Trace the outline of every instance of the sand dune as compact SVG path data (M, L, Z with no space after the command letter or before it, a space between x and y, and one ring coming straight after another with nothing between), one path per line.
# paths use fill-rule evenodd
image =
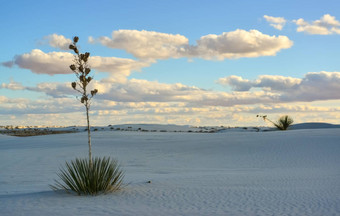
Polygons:
M66 194L62 192L55 193L47 186L55 180L57 170L64 162L75 158L87 156L86 132L44 136L24 137L0 136L0 215L140 215L310 215L340 215L340 129L329 128L327 129L314 129L278 131L263 133L253 133L231 130L227 133L168 133L160 132L148 133L104 130L93 133L93 153L97 156L112 156L120 161L125 171L125 188L117 193L93 197L82 197Z

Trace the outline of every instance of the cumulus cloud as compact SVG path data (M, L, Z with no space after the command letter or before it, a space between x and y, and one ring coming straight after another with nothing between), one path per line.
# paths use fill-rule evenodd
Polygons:
M125 82L128 76L134 71L141 71L141 69L145 67L149 67L152 62L153 61L138 61L130 59L122 58L110 57L106 57L94 56L89 59L89 63L93 69L103 72L107 72L109 73L110 81L119 82Z
M38 49L33 49L30 53L26 53L21 55L16 55L13 60L13 65L16 65L22 68L31 70L33 73L54 75L55 74L68 74L73 72L69 69L69 65L72 64L74 57L71 53L65 52L55 52L45 53Z
M313 72L307 73L301 81L301 83L294 88L288 91L282 97L283 100L296 101L306 101L325 100L340 99L340 84L339 86L340 80L340 72L327 72L324 71L320 72Z
M238 76L233 75L228 77L222 78L221 78L216 82L222 85L226 85L231 86L233 90L238 91L248 91L254 86L254 82L251 81Z
M308 104L302 104L296 103L298 104L285 104L267 105L263 105L248 107L240 107L239 109L240 111L244 111L256 114L259 113L284 113L299 112L303 113L308 112L338 112L340 111L340 107L323 107L315 106Z
M179 83L171 84L160 83L156 81L149 81L145 80L131 79L123 83L109 82L106 80L90 82L90 88L96 88L100 91L95 100L106 101L111 101L112 106L119 102L130 103L181 103L186 105L191 104L194 106L233 106L239 104L265 103L275 101L276 95L269 92L257 92L253 93L245 92L235 92L231 93L211 91L191 86L184 85ZM62 98L69 97L76 94L70 86L70 83L40 83L33 87L25 87L18 83L21 90L26 90L40 92L55 98ZM3 84L4 87L10 88L8 84Z
M305 32L309 34L327 35L332 34L340 34L340 23L335 17L330 15L331 14L324 14L319 20L311 21L313 22L308 22L301 18L297 20L294 20L295 24L298 26L297 31L298 32Z
M113 106L120 102L127 103L182 103L186 106L195 107L209 106L218 107L230 107L238 105L273 104L291 102L334 100L340 99L339 90L340 92L340 72L311 72L306 74L303 78L298 78L264 75L255 80L247 80L240 77L234 76L223 78L218 81L221 85L230 85L236 91L230 92L213 91L185 85L179 83L171 84L160 83L156 81L151 81L135 79L128 80L124 83L110 82L108 80L94 81L90 83L91 87L100 90L95 100L104 101L111 101ZM68 97L75 94L69 83L41 83L34 87L24 87L19 83L12 82L8 84L2 84L1 87L18 90L22 89L44 93L55 98ZM253 91L249 91L253 88L258 88Z
M201 37L197 42L197 46L191 47L190 53L193 57L198 56L208 59L213 58L222 59L227 58L231 59L233 58L250 57L269 56L273 56L282 49L286 49L291 47L293 43L288 37L284 36L270 36L262 33L256 30L245 31L245 30L238 29L232 32L226 32L220 35L215 35L213 34Z
M49 82L39 83L35 86L33 87L29 86L25 86L21 83L11 80L10 83L3 83L0 85L0 89L7 89L16 91L17 90L25 90L45 93L47 95L57 98L69 97L69 95L71 95L75 93L73 89L71 88L71 84L69 83L63 83L55 82L53 83Z
M44 82L46 83L40 83L35 87L27 87L24 89L32 91L41 92L45 93L47 95L51 96L55 98L62 98L69 97L69 95L74 95L75 93L73 89L71 88L71 84L69 83L56 83L58 82L52 83L48 83Z
M282 17L276 17L265 15L264 14L264 18L267 19L265 20L271 24L269 25L275 28L275 29L282 30L285 24L286 24L286 20Z
M301 82L301 79L297 78L280 76L276 75L277 76L267 75L261 75L260 77L259 75L259 80L257 84L257 87L268 89L271 91L283 91L287 89L293 89L297 87Z
M232 107L200 106L191 106L194 104L180 103L154 102L122 102L98 101L98 103L96 98L91 111L91 117L93 125L101 125L127 123L157 123L162 122L170 124L211 125L240 126L263 125L267 124L262 119L256 118L256 114L266 113L273 119L284 114L288 114L294 117L295 122L320 121L338 124L340 107L325 107L320 104L316 106L311 104L302 103L265 105L237 105ZM83 117L83 108L81 104L75 102L75 98L60 98L36 101L25 99L11 99L4 96L0 96L0 118L5 125L8 124L16 125L20 124L25 125L85 125L86 123ZM9 115L16 116L15 120L10 120ZM68 103L68 107L63 105Z
M93 43L98 42L107 47L119 49L123 49L140 59L161 59L187 57L192 58L217 59L222 60L226 58L232 59L235 58L248 57L271 56L276 55L280 50L289 48L294 44L287 36L270 36L262 33L256 30L245 31L245 30L238 29L230 32L225 32L220 35L211 34L209 35L203 36L197 41L197 45L189 45L189 42L187 38L181 35L174 35L148 31L126 30L120 30L112 32L112 38L105 37L101 37L97 39L90 37L89 41Z
M98 42L105 46L112 48L125 50L133 55L138 58L143 59L159 59L176 58L180 57L179 52L180 48L188 44L188 39L182 35L176 34L177 35L141 30L143 31L133 30L119 30L117 31L113 31L112 38L106 37L101 37L97 39L90 37L89 40L90 43Z
M14 98L16 99L6 97L1 95L0 100L1 104L0 105L0 114L8 115L9 114L13 115L24 114L35 114L58 113L69 113L81 111L83 107L79 104L74 102L74 98L56 98L52 100L48 99L49 100L42 99L36 100L32 100L24 98ZM66 103L69 106L65 106Z
M180 83L170 84L160 83L156 81L152 81L135 79L127 80L121 83L117 82L111 82L106 79L98 81L95 80L90 83L90 88L96 88L100 91L95 100L102 101L111 101L111 105L116 105L116 103L129 103L133 104L140 103L180 103L185 104L182 106L197 107L211 106L216 107L231 107L239 105L272 104L292 102L335 100L340 99L339 90L340 92L340 72L311 72L306 74L303 78L296 78L280 76L264 75L255 80L248 80L241 77L233 76L222 78L217 82L221 84L230 86L236 91L230 92L226 92L207 90L191 86L184 85ZM12 81L9 84L2 83L0 88L6 88L14 90L26 90L44 93L55 98L63 98L72 96L76 94L70 86L70 83L40 83L33 87L25 87L21 85L23 84Z
M276 95L268 92L257 92L253 93L245 92L235 92L231 93L211 91L191 86L184 85L179 83L171 84L160 83L156 81L149 81L145 80L131 79L124 83L118 83L108 84L104 87L105 91L97 97L97 99L120 102L138 103L145 102L160 103L164 102L169 103L183 103L187 106L201 107L202 106L233 106L239 104L268 103L267 102L276 101Z
M25 88L21 83L17 82L16 82L13 80L11 80L10 83L2 83L0 86L0 88L14 90L24 90Z
M69 50L69 46L72 42L72 40L67 38L64 37L66 36L55 34L50 34L52 35L45 36L41 42L42 43L47 43L51 46L55 48L57 48L61 50Z
M61 74L69 74L74 73L69 69L69 65L73 64L74 55L70 53L66 52L54 52L46 53L38 49L34 49L29 53L24 54L15 56L11 64L3 63L4 66L11 67L12 65L16 65L21 68L28 69L37 74L46 74L50 75ZM126 77L130 75L132 71L138 71L144 67L148 67L152 62L145 62L122 58L110 57L90 56L89 63L92 69L97 70L103 72L108 72L112 78L116 79L117 81L121 81L126 79Z
M151 81L135 79L131 79L124 83L119 83L107 84L106 89L107 94L100 95L101 98L108 100L128 102L172 102L187 101L184 97L191 97L200 94L205 91L196 87L187 86L179 83L174 84L170 84L160 83L156 81Z
M237 76L233 76L222 78L217 81L220 84L230 86L236 91L248 91L252 88L262 88L264 91L278 94L278 101L286 101L290 102L295 101L310 101L323 100L340 99L339 90L340 92L340 72L327 72L324 71L320 72L310 72L305 75L302 79L289 77L279 76L264 75L253 81L245 79Z
M92 102L93 106L92 111L94 122L103 117L102 121L106 125L111 117L115 122L140 121L144 122L145 117L151 119L160 118L163 122L179 123L184 124L183 120L190 122L194 119L200 119L203 123L225 124L226 119L233 119L247 123L255 120L255 114L263 113L267 114L284 113L319 113L339 112L340 107L314 107L302 101L319 101L333 99L339 99L339 90L340 72L319 72L317 73L308 73L301 79L270 76L263 76L255 81L233 78L234 85L238 85L235 80L239 80L240 86L250 85L261 86L262 90L254 91L246 91L226 92L207 90L178 83L168 84L152 81L132 79L122 83L112 83L104 81L95 81L90 84L100 86L99 93ZM66 115L74 112L76 114L68 116L72 119L80 116L79 112L83 111L81 104L76 102L74 96L78 94L70 87L70 83L40 83L33 87L26 87L12 80L9 84L3 83L0 87L15 90L26 90L44 93L54 98L54 100L41 98L37 100L23 99L12 99L0 95L0 115L41 114L55 114L62 113ZM282 87L274 87L276 83L280 83ZM72 122L69 118L67 122Z
M248 91L252 88L261 88L266 89L270 91L277 91L284 90L288 88L292 88L297 85L301 82L301 79L289 77L268 75L261 75L257 80L251 81L238 76L231 76L223 78L221 78L216 82L222 85L226 85L231 86L233 90L238 91Z

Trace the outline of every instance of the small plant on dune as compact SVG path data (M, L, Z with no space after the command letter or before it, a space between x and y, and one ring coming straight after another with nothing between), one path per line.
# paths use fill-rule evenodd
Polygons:
M290 116L286 115L280 117L277 121L278 122L274 122L268 118L267 119L267 115L258 115L255 117L259 117L263 118L264 121L266 121L266 120L270 122L277 128L280 130L287 130L289 126L291 126L292 125L294 121Z
M100 193L107 193L115 191L120 189L124 175L117 161L109 158L101 158L95 157L91 166L88 159L77 159L74 161L69 162L71 163L66 162L66 168L61 168L58 175L63 182L60 182L56 180L56 184L50 187L55 190L59 189L63 189L70 193L73 192L77 193L79 195L96 195Z
M87 88L93 77L89 76L91 70L88 61L90 53L80 53L77 46L78 37L74 37L73 42L69 47L75 54L74 64L70 65L70 69L74 72L77 78L77 81L71 83L72 88L81 94L80 101L85 107L86 111L88 141L89 155L88 159L77 159L74 161L69 162L71 163L66 162L66 168L60 168L60 172L58 175L62 181L60 182L56 180L54 185L49 185L53 190L63 189L69 192L73 191L79 195L95 195L101 193L106 193L118 190L121 186L123 175L119 165L116 160L112 160L109 158L95 158L93 161L92 152L89 113L91 102L91 100L98 92L97 88L88 92Z
M291 126L292 125L294 121L290 116L286 115L285 116L281 116L277 122L275 126L281 130L287 130L289 126Z

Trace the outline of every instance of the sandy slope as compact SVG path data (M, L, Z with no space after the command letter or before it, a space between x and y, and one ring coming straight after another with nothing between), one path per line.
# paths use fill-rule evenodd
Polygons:
M93 133L93 151L95 155L103 156L110 155L120 160L126 173L126 188L118 193L94 197L80 197L51 191L48 186L57 177L55 173L63 162L79 156L87 157L86 133L66 134L19 138L21 137L0 136L0 215L156 215L340 215L340 129L316 129L310 130L275 131L254 133L250 132L208 133L152 133L105 131ZM151 179L151 184L145 183Z

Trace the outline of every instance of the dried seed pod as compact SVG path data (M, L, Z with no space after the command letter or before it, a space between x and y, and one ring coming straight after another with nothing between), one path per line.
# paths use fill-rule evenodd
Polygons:
M76 69L76 67L73 63L71 66L70 64L70 69L73 71L77 70Z
M76 82L72 82L71 86L72 86L73 89L76 89Z
M85 75L88 75L90 73L91 69L89 68L85 68Z
M90 55L89 51L88 53L87 51L84 55L83 61L86 62L87 62L88 59Z
M84 75L80 75L82 76L79 76L79 80L83 83L86 83L86 77Z
M81 99L81 103L84 103L85 101L89 101L88 100L87 96L83 96Z
M75 48L76 47L72 44L70 44L69 46L69 50L70 49L74 50Z
M82 65L81 66L80 65L78 69L80 70L78 71L84 72L84 69Z
M92 79L92 77L88 77L87 80L87 84L88 82L89 84Z
M79 54L79 52L77 48L74 48L74 52L77 54Z
M80 38L76 36L73 38L73 42L76 43L77 43L79 39Z
M91 93L92 97L97 94L98 90L96 89L92 90Z

